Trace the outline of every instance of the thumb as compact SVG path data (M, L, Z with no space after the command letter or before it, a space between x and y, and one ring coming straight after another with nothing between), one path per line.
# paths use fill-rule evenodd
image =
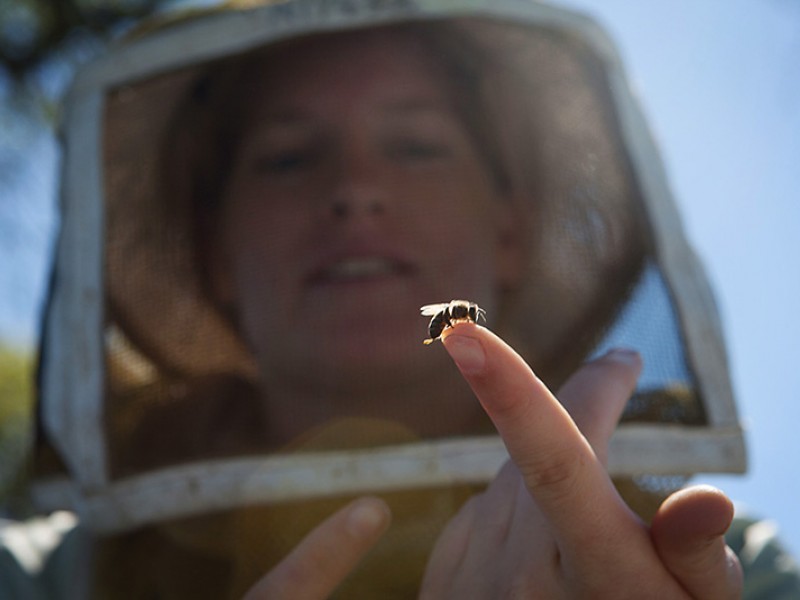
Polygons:
M662 504L652 522L651 531L653 542L665 566L693 598L724 599L740 598L743 584L741 567L734 553L725 544L724 535L733 518L733 504L721 491L709 486L696 486L675 492Z

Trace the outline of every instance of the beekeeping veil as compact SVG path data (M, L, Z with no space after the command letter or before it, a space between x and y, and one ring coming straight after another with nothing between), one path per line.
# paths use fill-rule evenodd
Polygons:
M64 130L65 152L62 193L62 225L42 344L36 498L43 507L76 509L86 524L101 534L153 540L199 548L205 558L230 553L230 515L263 509L269 532L307 508L317 522L342 498L370 491L395 498L395 517L413 519L422 491L462 486L467 494L491 479L506 455L495 435L470 431L456 437L422 439L398 434L394 423L372 423L367 447L351 447L337 434L309 447L276 450L253 429L252 405L259 402L257 369L246 345L207 293L201 272L190 202L170 189L163 169L168 153L181 151L171 138L176 119L187 117L208 78L267 46L306 36L378 26L417 26L458 59L462 50L447 40L468 40L470 51L481 56L477 86L485 93L495 143L490 160L500 161L530 224L528 274L503 317L503 332L553 388L583 360L612 346L634 347L643 355L645 369L611 444L609 469L633 505L693 473L741 471L744 454L716 311L702 271L684 237L656 148L610 42L588 18L532 1L395 0L264 2L244 0L166 20L137 32L78 75L68 99ZM416 534L435 538L435 526L418 526ZM257 528L241 526L236 543ZM420 319L420 342L427 323ZM421 303L450 300L426 297Z

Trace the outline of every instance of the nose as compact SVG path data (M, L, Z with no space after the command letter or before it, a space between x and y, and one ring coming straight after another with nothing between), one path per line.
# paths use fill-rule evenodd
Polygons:
M350 193L339 195L332 200L331 205L331 213L335 218L342 219L359 216L378 216L383 214L385 210L383 202L376 197L358 195Z
M382 184L383 175L379 161L365 148L351 147L342 150L336 164L332 187L329 198L329 214L338 219L351 219L379 217L385 213L387 208L387 187Z

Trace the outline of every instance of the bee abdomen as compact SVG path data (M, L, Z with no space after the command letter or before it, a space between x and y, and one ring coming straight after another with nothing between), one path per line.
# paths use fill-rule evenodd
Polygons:
M445 311L442 311L433 316L429 324L429 339L423 341L427 344L429 344L440 337L446 325L445 320L446 318Z

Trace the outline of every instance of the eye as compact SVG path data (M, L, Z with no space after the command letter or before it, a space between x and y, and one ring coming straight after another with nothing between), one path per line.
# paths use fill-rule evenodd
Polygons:
M296 149L294 150L286 150L274 152L267 152L256 157L253 162L253 171L259 174L278 174L291 173L309 169L316 165L318 158L317 153L310 149Z

